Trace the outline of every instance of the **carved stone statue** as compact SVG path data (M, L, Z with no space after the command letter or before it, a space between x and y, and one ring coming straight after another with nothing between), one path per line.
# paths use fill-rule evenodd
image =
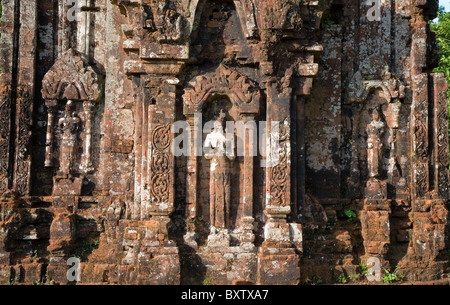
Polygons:
M163 21L163 26L160 30L158 41L161 42L178 42L181 38L181 15L173 8L169 6L165 11Z
M372 112L372 121L368 124L366 129L368 137L367 143L368 147L367 156L368 160L369 178L376 178L380 177L381 173L382 162L384 147L382 140L383 135L385 131L385 124L382 120L378 109L374 108Z
M58 124L60 128L61 132L60 159L60 164L59 175L68 175L72 174L73 170L73 166L76 158L77 148L77 135L81 125L81 121L76 112L72 112L73 105L73 101L69 100L66 105L63 117L59 119Z
M211 160L210 177L210 220L212 228L219 228L226 229L229 221L231 196L230 187L230 179L231 163L236 159L232 148L231 153L227 153L227 147L232 147L233 143L229 143L226 138L224 130L224 124L225 114L222 109L215 123L213 131L207 135L205 142L205 158Z

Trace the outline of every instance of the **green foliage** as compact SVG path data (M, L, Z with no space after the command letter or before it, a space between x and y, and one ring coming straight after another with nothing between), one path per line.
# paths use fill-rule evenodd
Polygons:
M342 273L341 275L340 273L336 279L337 283L339 283L343 284L347 283L347 279L345 275L345 274Z
M435 69L435 72L443 72L447 78L450 84L450 12L445 12L444 7L440 7L438 14L438 18L437 22L431 22L431 30L435 32L437 37L437 41L439 46L440 59L440 63L439 67ZM450 99L450 91L448 95Z
M33 252L33 256L31 258L32 263L36 258L37 260L38 255L37 250L34 250Z
M430 26L432 31L436 33L437 41L439 46L440 62L439 66L433 71L438 72L443 72L447 79L447 81L450 85L450 12L445 12L444 7L439 7L437 22L431 22ZM448 98L450 99L450 89L447 93ZM450 102L449 104L449 112L450 110ZM449 117L449 124L450 122L450 115ZM449 132L450 135L450 129Z
M345 215L348 217L347 221L350 222L352 222L354 218L358 217L357 216L355 212L351 210L344 210Z
M212 280L210 279L210 275L207 273L205 276L205 277L202 283L204 285L212 285Z
M396 275L394 271L394 273L390 273L389 271L385 269L385 272L386 274L382 279L384 283L393 283L396 279L397 281L397 275Z
M362 261L360 261L359 266L359 271L362 276L366 277L369 270L369 266Z
M312 279L308 278L305 280L305 284L308 285L319 285L323 283L323 281L320 276L312 276Z
M401 281L403 278L403 276L396 275L399 269L398 265L393 273L392 271L392 273L385 269L385 276L381 278L384 283L392 283L395 281Z
M351 274L349 277L350 280L352 281L356 281L360 280L361 276L361 274L355 273L356 274Z
M9 284L12 285L16 285L19 281L18 277L14 277L16 278L10 280Z

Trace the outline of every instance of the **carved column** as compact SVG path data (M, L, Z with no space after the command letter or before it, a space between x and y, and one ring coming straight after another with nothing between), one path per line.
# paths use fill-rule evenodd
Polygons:
M94 112L93 111L94 103L90 101L83 101L83 107L85 118L85 136L84 151L82 161L82 172L86 174L92 173L94 170L92 162L92 133Z
M432 78L434 98L434 125L435 129L434 138L434 161L435 167L434 188L437 192L438 197L447 199L449 196L449 183L448 170L449 166L448 129L448 101L446 93L448 87L447 82L443 74L439 73L432 73Z
M414 75L412 81L413 102L412 107L412 144L414 160L413 167L413 194L416 199L424 198L429 189L429 183L428 142L429 144L428 127L429 118L428 109L428 78L427 74Z
M57 105L56 100L46 100L45 105L46 103L48 115L47 124L46 140L45 161L45 167L53 167L53 156L54 134L54 130L53 132L55 121L55 117L57 109Z
M242 248L243 247L254 248L255 234L253 233L254 227L253 205L254 195L254 148L258 144L253 141L251 131L244 127L244 143L247 144L244 151L244 170L243 193L244 194L242 199L244 208L243 210L244 216L242 220L243 225L243 233L240 238ZM252 123L255 119L255 114L240 114L245 124Z
M62 57L64 52L66 52L71 46L71 21L74 21L76 19L70 20L72 17L77 18L77 12L76 7L80 3L76 1L69 3L68 0L59 1L59 12L58 16L59 16L58 46L58 58ZM68 14L70 9L70 15Z
M185 242L193 248L197 248L196 234L195 229L195 223L197 215L198 187L198 159L196 149L196 137L202 133L200 122L196 122L196 118L199 117L192 114L188 114L185 116L190 127L191 134L190 147L189 145L190 153L187 162L187 172L186 183L187 187L186 194L186 223L187 221L186 233L184 237Z
M267 157L266 180L266 206L264 211L268 218L265 230L265 244L274 243L278 244L289 243L289 237L286 220L287 217L291 211L290 168L288 165L291 157L290 152L290 101L292 89L288 89L289 93L279 94L275 83L267 83L267 89L268 107L267 114L267 137L266 144L269 151L266 153ZM278 130L274 130L273 122L278 123ZM279 145L272 146L274 140L279 141ZM280 231L272 229L286 227Z
M19 86L17 89L17 94L16 105L17 109L16 116L16 123L17 129L15 145L16 147L15 164L13 188L18 194L24 195L29 193L30 189L30 176L31 158L29 153L31 133L31 129L30 128L32 120L33 92L32 94L30 86Z
M291 224L287 223L287 217L291 212L291 176L290 171L291 157L290 122L291 124L290 112L292 88L287 87L281 92L277 89L277 84L270 81L267 85L267 146L271 145L272 137L278 138L279 144L271 148L267 154L266 183L266 206L264 212L267 217L264 233L264 242L260 250L258 271L260 284L272 284L275 278L278 283L291 284L298 283L300 276L299 262L300 258L291 242L293 235L301 235L301 224ZM284 268L273 268L273 261L283 264ZM279 130L273 130L272 122L279 122Z
M143 107L142 146L143 156L148 155L142 158L142 168L141 179L146 183L148 192L147 196L148 204L146 215L142 215L143 219L150 216L165 217L169 217L174 210L174 204L175 192L174 185L175 177L174 172L175 158L171 150L172 140L173 142L172 125L175 121L175 98L176 88L175 84L170 84L167 78L159 77L154 78L150 77L148 81L151 87L155 88L159 85L160 93L156 95L144 94L144 100L143 105L148 105Z
M0 196L9 188L10 182L10 148L11 126L11 87L3 83L0 88Z

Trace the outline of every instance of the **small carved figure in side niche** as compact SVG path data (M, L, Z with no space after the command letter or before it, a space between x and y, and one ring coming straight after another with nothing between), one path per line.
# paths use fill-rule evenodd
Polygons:
M72 112L73 105L73 101L69 100L66 104L63 118L59 118L58 125L61 131L60 159L60 163L59 176L66 176L72 174L77 152L77 134L80 128L81 121L76 112Z
M173 7L169 5L164 13L163 24L162 28L160 30L158 41L161 42L178 42L181 38L181 15Z
M153 15L150 6L145 5L143 6L144 12L144 28L152 32L156 31L156 29Z
M376 107L372 112L372 121L368 124L366 129L368 137L367 142L367 154L369 174L369 178L377 178L381 176L382 161L383 159L384 146L382 141L383 135L385 131L385 124L382 120L379 110Z
M210 177L210 220L212 228L210 229L213 231L217 228L226 229L229 221L231 197L230 179L231 165L235 158L233 146L226 146L229 145L233 145L233 143L229 143L225 136L224 125L225 114L222 109L216 121L215 120L213 131L207 135L205 142L205 155L206 159L211 160ZM227 153L227 147L232 147L231 152Z

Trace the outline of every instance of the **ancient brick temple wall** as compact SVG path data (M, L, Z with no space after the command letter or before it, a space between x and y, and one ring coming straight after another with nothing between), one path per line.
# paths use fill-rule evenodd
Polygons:
M449 176L447 85L443 75L432 72L438 61L437 46L427 23L436 17L438 0L378 0L372 5L360 0L102 0L54 1L2 0L0 102L0 283L69 283L67 262L77 257L81 283L141 284L227 284L236 283L265 284L334 283L337 277L357 275L360 262L378 261L382 269L395 270L407 282L436 280L447 276L449 272L448 216ZM246 154L229 153L197 154L195 145L185 145L185 155L175 155L172 146L180 134L175 121L192 130L185 139L202 141L200 148L227 142L220 136L226 122L246 123L249 128L243 140ZM257 154L251 155L251 125L257 135ZM207 121L215 121L214 131L202 132ZM264 122L279 122L278 128L270 124L264 133ZM268 151L275 134L279 145Z

